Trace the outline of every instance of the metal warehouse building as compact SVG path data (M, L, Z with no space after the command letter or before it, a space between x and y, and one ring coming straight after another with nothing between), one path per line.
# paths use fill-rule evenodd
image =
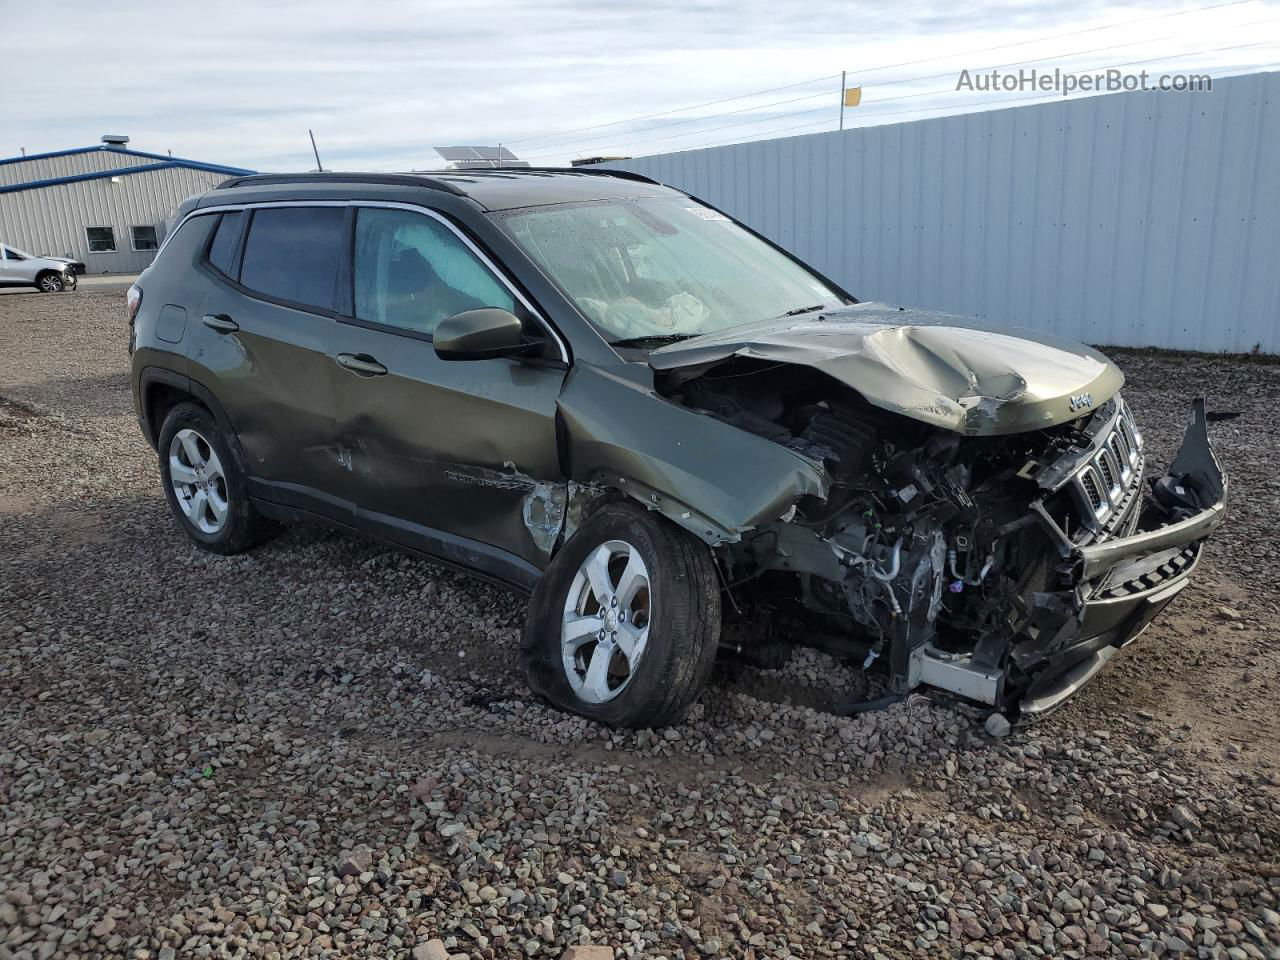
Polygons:
M85 264L87 273L135 273L149 265L164 236L167 223L183 198L209 190L229 177L247 174L253 171L127 149L128 137L104 136L100 145L0 160L0 241L36 255L68 256Z

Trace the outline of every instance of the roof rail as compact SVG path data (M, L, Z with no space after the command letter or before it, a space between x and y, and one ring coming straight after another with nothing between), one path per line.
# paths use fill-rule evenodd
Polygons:
M642 174L624 170L548 167L513 167L509 168L483 168L388 174L374 173L312 172L293 174L260 174L231 178L214 189L227 189L241 186L295 183L300 182L327 183L368 183L416 186L439 190L460 196L467 196L466 192L455 184L459 182L474 182L476 178L492 178L555 174L569 176L610 177L658 185L658 181Z
M659 185L663 185L658 181L645 175L626 170L601 168L595 169L580 167L494 167L431 172L435 176L450 176L469 177L475 174L485 176L557 174L572 176L605 176Z
M465 192L453 184L439 180L430 174L381 174L373 173L309 172L294 174L259 174L232 178L221 183L214 189L225 189L250 185L290 184L299 182L320 183L368 183L413 186L439 190L459 196L466 196Z

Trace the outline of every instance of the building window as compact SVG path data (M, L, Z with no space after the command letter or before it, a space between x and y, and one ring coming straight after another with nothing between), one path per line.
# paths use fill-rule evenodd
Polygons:
M97 253L116 252L116 246L113 227L86 227L86 236L90 253Z
M152 226L131 226L131 233L132 249L137 252L157 250L159 246L156 227Z

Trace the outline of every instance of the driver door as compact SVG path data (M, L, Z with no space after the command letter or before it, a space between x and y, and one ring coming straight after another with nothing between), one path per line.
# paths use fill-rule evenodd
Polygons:
M446 361L436 355L431 337L440 320L466 310L493 307L532 317L488 262L452 225L423 211L362 206L355 211L352 275L352 316L338 319L332 347L339 447L347 468L348 499L356 505L357 524L379 536L471 568L487 569L506 579L529 580L549 559L552 538L537 526L555 484L562 483L555 431L556 403L566 371L563 364L517 358Z

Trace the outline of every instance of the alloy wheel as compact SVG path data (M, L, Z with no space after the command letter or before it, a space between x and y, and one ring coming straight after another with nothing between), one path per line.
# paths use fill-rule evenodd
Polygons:
M229 511L229 502L226 478L218 456L207 440L195 430L184 428L175 434L169 446L168 465L170 480L177 502L190 522L205 534L216 534L225 524Z
M561 636L562 660L566 676L575 695L585 702L597 704L607 702L620 694L633 677L647 645L651 618L651 597L649 572L637 549L625 541L609 540L593 549L584 561L572 581L564 607Z
M54 274L49 274L42 277L39 282L40 288L43 292L51 293L56 292L61 292L64 288L64 281L59 277Z

